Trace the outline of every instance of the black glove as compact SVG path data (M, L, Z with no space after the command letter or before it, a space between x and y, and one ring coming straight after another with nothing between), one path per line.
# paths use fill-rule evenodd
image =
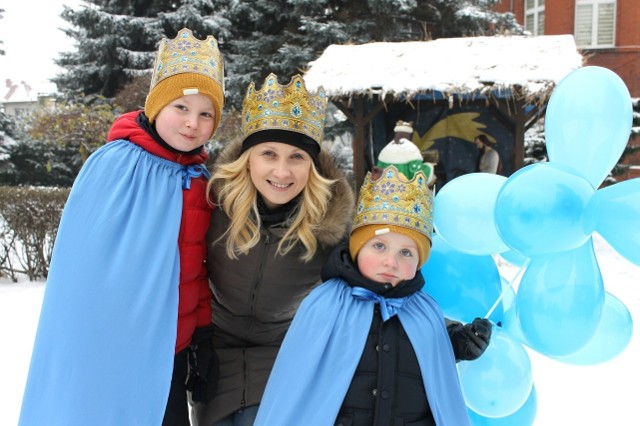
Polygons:
M197 328L194 333L191 343L188 349L189 372L186 384L186 389L191 392L191 400L198 403L208 403L214 398L217 389L218 367L218 360L213 345L213 326L209 326Z
M492 330L492 325L487 319L479 318L475 318L471 324L464 324L457 322L451 322L447 325L447 329L453 348L455 357L457 361L462 360L472 360L476 359L482 355L489 344Z

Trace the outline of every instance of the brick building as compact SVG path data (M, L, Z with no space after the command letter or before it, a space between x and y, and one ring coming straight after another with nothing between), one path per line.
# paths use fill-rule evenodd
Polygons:
M626 84L633 98L640 98L640 0L503 0L495 7L496 11L514 13L519 23L533 35L550 35L573 34L577 45L585 57L587 66L599 66L607 68L618 74ZM640 155L636 154L633 158L627 158L625 162L633 166L625 178L640 177ZM632 137L629 144L640 144L640 137Z

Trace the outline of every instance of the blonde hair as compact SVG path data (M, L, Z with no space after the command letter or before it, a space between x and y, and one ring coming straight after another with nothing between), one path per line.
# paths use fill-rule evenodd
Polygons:
M207 192L218 199L216 203L230 219L230 226L220 238L227 237L226 244L227 255L235 260L240 253L245 255L259 242L261 222L257 204L258 191L252 181L248 168L249 156L252 148L243 153L234 161L217 167L207 186ZM316 235L318 228L328 209L329 202L332 196L331 187L336 181L322 176L317 170L315 165L311 163L309 178L307 184L303 190L298 210L292 223L279 243L277 250L278 254L285 255L300 241L305 247L306 251L300 258L306 262L311 260L315 253L318 245ZM216 181L221 181L220 192L216 194L211 194Z

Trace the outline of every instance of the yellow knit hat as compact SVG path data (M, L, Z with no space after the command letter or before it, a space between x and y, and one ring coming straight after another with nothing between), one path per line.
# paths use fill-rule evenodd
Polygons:
M153 123L161 110L172 101L186 95L195 94L204 94L210 98L215 109L214 126L211 137L218 128L224 103L224 70L222 57L216 40L213 36L209 36L204 40L200 40L194 37L190 29L185 28L179 31L174 40L163 39L160 44L155 63L151 82L150 91L147 97L144 110L149 121Z

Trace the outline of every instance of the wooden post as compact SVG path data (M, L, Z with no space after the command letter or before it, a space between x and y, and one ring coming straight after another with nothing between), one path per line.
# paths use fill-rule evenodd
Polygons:
M375 105L367 115L365 115L365 106L364 97L360 95L355 95L347 101L352 104L353 109L349 108L343 101L337 100L332 101L345 115L354 127L354 133L352 142L353 160L353 168L356 191L358 191L364 180L366 172L365 151L366 125L383 109L384 105L382 101Z
M526 119L525 114L525 103L521 98L517 98L514 100L515 106L514 129L514 149L513 153L514 157L514 172L520 169L524 166L524 143L525 123Z

